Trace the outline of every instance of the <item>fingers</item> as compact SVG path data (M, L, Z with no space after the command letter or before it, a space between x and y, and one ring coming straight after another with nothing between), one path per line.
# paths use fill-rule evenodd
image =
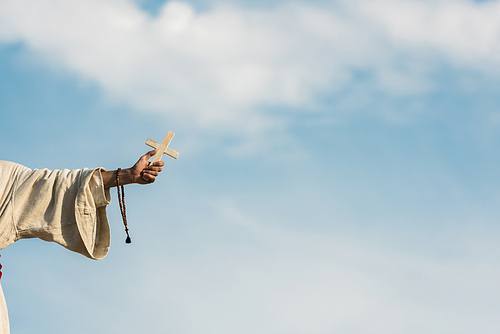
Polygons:
M141 179L147 183L152 183L156 180L152 179L151 179L144 175L143 176L142 174Z
M143 172L141 176L141 181L144 181L139 183L145 184L154 183L156 179L157 175L151 174L152 173Z
M147 184L155 182L156 178L162 170L162 166L163 167L165 163L162 161L157 161L148 166L142 170L141 175L141 179L143 184ZM153 152L153 156L156 150L148 152L148 154L152 152Z
M162 171L162 167L164 166L164 162L163 161L159 161L149 165L142 170L144 172L151 172L156 175L160 172Z
M156 166L156 167L160 167L164 166L165 162L164 164L164 161L160 161L162 160L155 162L150 165L149 167Z
M141 176L148 178L156 178L162 170L162 168L161 167L157 167L154 169L150 169L148 168L143 170Z
M157 161L153 163L149 163L149 159L157 153L157 148L144 154L141 158L134 166L136 173L140 171L139 175L135 177L135 182L141 184L149 184L155 182L156 178L162 170L162 167L166 164L162 161Z

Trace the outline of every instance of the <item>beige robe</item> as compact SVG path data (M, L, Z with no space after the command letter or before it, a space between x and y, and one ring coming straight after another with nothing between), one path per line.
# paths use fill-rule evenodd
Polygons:
M39 238L43 240L56 242L70 250L95 260L104 258L108 252L110 243L110 231L106 213L106 207L110 202L109 190L104 189L100 168L94 169L68 170L33 170L17 164L0 160L0 250L20 239L27 238ZM5 300L0 285L0 334L9 334L9 325Z

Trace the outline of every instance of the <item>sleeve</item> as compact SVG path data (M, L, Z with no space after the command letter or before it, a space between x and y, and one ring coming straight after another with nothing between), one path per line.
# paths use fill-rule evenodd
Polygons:
M13 185L11 193L10 208L12 224L15 231L15 237L13 241L26 238L39 238L46 241L55 242L71 250L93 259L102 259L107 255L110 244L110 230L106 212L106 208L110 201L109 190L104 188L101 173L102 168L74 170L34 170L18 165L16 172L11 175Z

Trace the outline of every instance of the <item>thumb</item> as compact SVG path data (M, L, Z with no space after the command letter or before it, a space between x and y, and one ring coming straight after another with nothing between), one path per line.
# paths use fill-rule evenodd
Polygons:
M147 158L145 159L148 160L153 156L156 154L157 150L157 149L153 150L152 150L146 153L143 157Z

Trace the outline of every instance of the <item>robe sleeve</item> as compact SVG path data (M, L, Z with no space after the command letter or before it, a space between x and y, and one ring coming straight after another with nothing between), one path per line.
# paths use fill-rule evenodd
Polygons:
M101 173L102 168L71 170L33 170L17 164L0 161L0 250L19 239L28 238L39 238L46 241L55 242L71 250L93 259L102 259L107 255L110 244L110 230L105 208L110 202L109 190L104 188Z

